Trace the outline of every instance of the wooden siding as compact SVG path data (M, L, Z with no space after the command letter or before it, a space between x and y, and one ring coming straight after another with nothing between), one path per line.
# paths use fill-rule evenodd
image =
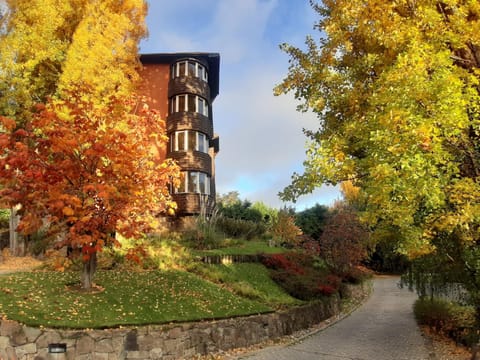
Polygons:
M213 138L213 123L211 117L207 117L198 113L190 112L177 112L168 116L167 121L167 133L170 135L172 132L182 130L193 130L201 132L207 135L209 139Z
M208 86L208 83L198 78L181 76L170 80L169 85L168 97L170 98L175 95L188 93L198 95L206 99L210 104L210 90Z
M202 152L194 151L177 151L169 153L169 157L177 161L177 162L183 170L200 171L206 173L210 176L212 176L212 160L210 155Z
M186 193L180 194L173 194L172 196L178 207L178 215L187 215L196 214L200 213L201 207L201 203L200 198L202 197L206 200L207 212L209 213L213 210L214 198L213 196L202 195L198 194Z

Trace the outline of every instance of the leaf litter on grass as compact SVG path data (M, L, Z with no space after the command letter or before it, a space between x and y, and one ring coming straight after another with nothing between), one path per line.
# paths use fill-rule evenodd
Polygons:
M128 325L136 325L218 318L266 312L271 309L260 303L239 297L192 274L179 271L153 271L135 272L99 271L96 277L97 284L104 291L89 294L72 290L72 284L77 283L79 274L75 272L54 272L41 271L37 272L11 274L0 278L0 311L9 318L34 326L77 328L95 328Z

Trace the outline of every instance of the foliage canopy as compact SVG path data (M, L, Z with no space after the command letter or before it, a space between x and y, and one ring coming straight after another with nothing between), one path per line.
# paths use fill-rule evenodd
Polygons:
M292 92L301 103L299 109L317 112L320 123L318 130L305 132L309 139L304 174L294 174L292 182L281 194L284 200L292 200L324 183L337 184L348 180L359 192L356 197L362 217L376 232L396 229L399 250L414 258L434 257L433 263L443 265L429 268L426 273L443 272L443 281L448 281L448 271L453 270L469 291L477 313L477 325L480 326L480 260L478 248L480 235L480 2L473 0L419 0L415 1L381 0L324 0L320 3L311 2L320 19L315 27L320 33L319 41L307 36L305 50L286 44L281 46L290 56L289 74L276 89L276 94Z
M156 112L149 109L134 93L139 77L138 42L146 34L145 17L147 8L145 0L65 0L7 0L6 14L0 20L0 179L2 187L0 201L9 206L20 205L22 218L18 230L27 235L46 225L51 234L60 234L63 240L56 245L80 250L84 262L83 287L90 288L96 267L96 253L106 246L116 244L115 231L136 238L154 227L154 218L164 211L175 207L169 196L168 185L176 182L179 176L178 168L173 162L165 160L161 155L166 143L165 126Z
M433 250L430 241L437 233L461 230L467 243L477 241L480 210L479 160L480 112L479 82L480 76L480 4L476 1L345 1L324 0L322 4L311 3L321 18L316 26L322 36L318 42L311 37L306 38L306 51L286 44L281 46L290 56L289 74L276 89L277 93L293 91L296 98L302 101L301 110L311 109L318 114L320 125L317 131L305 133L310 138L304 174L294 174L292 184L281 193L284 200L292 200L324 183L336 184L348 180L361 189L366 203L363 216L372 225L387 221L407 234L403 249L415 256Z

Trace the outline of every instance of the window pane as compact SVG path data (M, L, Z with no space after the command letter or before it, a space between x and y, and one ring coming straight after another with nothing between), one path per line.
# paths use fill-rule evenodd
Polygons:
M177 101L176 97L174 97L170 99L170 113L172 113L176 112L176 99Z
M171 78L175 78L176 76L176 64L173 64L171 68Z
M189 131L188 134L188 146L187 150L196 150L196 135L197 135L195 131Z
M188 111L193 112L197 111L196 110L195 101L196 103L196 96L194 95L188 95Z
M182 62L178 64L179 68L179 76L185 76L186 69L186 65L185 62Z
M192 77L196 77L196 64L192 62L188 62L188 76Z
M197 66L198 68L197 67L198 73L198 78L202 79L203 81L204 79L204 68L203 66L198 64Z
M198 113L203 114L204 114L204 100L200 98L198 98Z
M199 173L199 189L201 194L206 194L206 174L202 173Z
M179 94L177 102L178 101L177 111L181 112L185 111L185 95L180 95Z
M204 134L198 133L197 134L197 146L196 150L198 151L205 152L204 149Z
M181 181L179 186L177 190L178 193L183 193L187 192L185 190L186 173L184 172L182 172L181 175Z
M196 172L189 172L188 175L188 192L193 193L199 192L198 191L198 173Z
M176 147L177 151L184 151L185 149L185 132L181 131L183 132L177 132L177 145Z
M208 176L206 176L206 190L205 194L210 195L210 182L211 178Z

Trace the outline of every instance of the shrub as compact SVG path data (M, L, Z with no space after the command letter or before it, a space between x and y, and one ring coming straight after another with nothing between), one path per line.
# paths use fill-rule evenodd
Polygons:
M319 292L324 295L329 296L335 293L336 291L336 290L332 285L324 284L319 284L318 287Z
M478 340L474 332L475 312L474 308L470 306L464 306L441 299L435 298L432 299L422 298L416 301L414 305L414 314L419 324L425 325L444 335L451 337L456 341L469 346Z
M217 221L218 230L222 232L227 236L237 238L244 238L248 240L258 237L261 237L266 231L267 227L265 223L261 222L254 222L254 221L238 219L220 216Z
M230 203L220 200L218 203L219 210L223 217L242 220L245 220L253 222L259 222L263 221L263 215L259 210L252 207L252 203L247 200L242 201L238 198Z
M355 267L350 269L344 276L344 281L348 283L355 284L359 284L372 277L372 271L364 267L358 266Z
M8 209L0 209L0 229L3 228L7 229L9 228L10 210Z
M293 254L271 254L273 255L264 256L262 261L265 266L270 269L284 271L288 273L297 274L302 275L306 273L302 266L298 261L295 261Z
M338 292L341 282L341 278L328 272L326 268L318 265L318 259L309 253L303 252L289 252L289 253L269 255L265 255L262 259L263 264L271 270L271 278L275 281L286 291L293 297L303 300L311 300L319 298L323 296L329 296Z

